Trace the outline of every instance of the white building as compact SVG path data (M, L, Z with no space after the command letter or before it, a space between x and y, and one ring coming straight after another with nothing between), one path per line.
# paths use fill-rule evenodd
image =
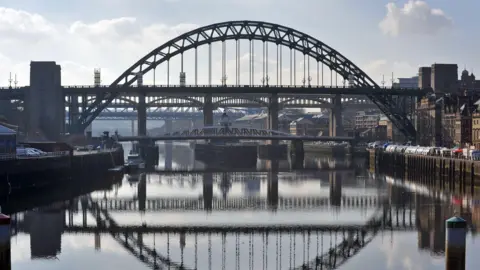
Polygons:
M378 124L380 118L380 114L377 110L373 110L371 111L357 111L355 118L355 128L358 129L368 129L375 128Z
M393 84L393 88L418 88L419 86L419 77L417 76L413 76L415 77L407 78L398 78L398 82Z

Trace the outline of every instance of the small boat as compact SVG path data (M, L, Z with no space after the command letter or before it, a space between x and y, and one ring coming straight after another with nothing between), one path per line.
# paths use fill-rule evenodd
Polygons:
M132 173L136 173L140 170L146 169L145 168L145 163L142 157L137 153L133 153L131 152L127 157L127 159L125 163L125 166L127 173L132 174Z

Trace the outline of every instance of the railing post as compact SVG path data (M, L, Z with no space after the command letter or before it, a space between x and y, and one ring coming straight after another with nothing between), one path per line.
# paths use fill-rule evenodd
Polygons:
M465 220L459 217L452 217L446 221L446 242L445 244L446 270L465 270L466 244L466 240L467 224Z

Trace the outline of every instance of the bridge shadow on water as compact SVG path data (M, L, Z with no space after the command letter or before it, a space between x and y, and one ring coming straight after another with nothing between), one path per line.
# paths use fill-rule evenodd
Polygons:
M219 167L183 166L177 164L169 170L158 168L154 171L141 175L134 181L111 176L85 182L80 186L59 186L35 195L4 198L1 205L4 212L12 216L11 240L26 237L30 244L31 258L43 259L62 257L62 237L92 235L97 250L102 250L102 242L111 242L128 253L146 269L340 269L369 246L372 241L384 234L409 231L418 232L418 249L442 255L444 251L445 220L455 211L466 217L475 233L470 209L455 208L446 195L412 191L410 187L382 177L374 177L365 170L365 160L334 160L326 158L306 158L303 169L292 169L287 161L259 161L256 168L223 169ZM12 254L16 252L25 253L24 247L13 245ZM27 265L35 266L34 260Z

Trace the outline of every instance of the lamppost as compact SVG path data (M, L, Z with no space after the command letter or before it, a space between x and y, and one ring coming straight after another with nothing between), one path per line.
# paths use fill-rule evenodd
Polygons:
M269 87L267 86L269 86L269 82L268 84L270 78L271 77L267 76L266 77L261 79L262 85L263 86Z
M310 76L308 76L308 87L312 87L311 86L312 77Z

